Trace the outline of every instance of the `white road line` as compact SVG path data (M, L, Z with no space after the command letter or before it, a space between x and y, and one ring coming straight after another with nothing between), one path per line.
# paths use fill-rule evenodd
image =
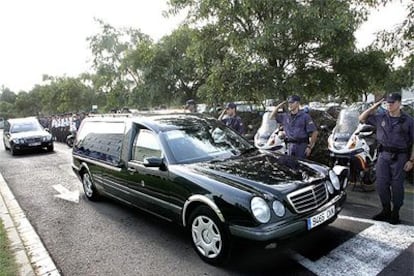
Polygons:
M374 224L334 249L327 255L314 262L296 253L293 254L294 259L309 270L318 275L324 275L328 276L335 275L353 275L357 276L366 275L376 275L392 262L401 252L409 247L414 241L414 226L402 225L394 225L384 222L378 222L373 220L356 218L345 216L340 216L338 218Z

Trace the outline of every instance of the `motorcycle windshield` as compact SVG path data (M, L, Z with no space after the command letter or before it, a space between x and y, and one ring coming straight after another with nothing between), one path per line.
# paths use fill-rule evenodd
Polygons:
M350 136L357 128L359 124L359 112L356 110L351 110L345 109L340 112L335 129L335 132L339 134L345 134Z
M271 135L279 126L275 119L270 119L270 116L271 112L267 112L263 114L261 125L257 132L259 138L264 139L268 139Z

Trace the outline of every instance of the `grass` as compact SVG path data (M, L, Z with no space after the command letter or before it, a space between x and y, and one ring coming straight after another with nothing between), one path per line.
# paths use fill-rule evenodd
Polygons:
M4 226L1 220L0 221L0 276L13 276L18 275L18 269L13 254L10 249L9 244Z

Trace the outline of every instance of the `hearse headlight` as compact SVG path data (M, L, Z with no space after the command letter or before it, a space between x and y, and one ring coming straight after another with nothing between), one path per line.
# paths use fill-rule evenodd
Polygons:
M334 188L331 182L332 181L326 181L325 184L326 182L326 186L329 193L332 194L334 193Z
M347 186L348 182L348 178L346 176L343 181L343 188L344 190Z
M251 209L254 216L259 222L263 223L267 223L270 219L270 209L267 203L263 198L259 197L254 197L251 201Z
M275 200L272 205L273 210L275 214L279 217L283 217L284 216L286 211L284 206L283 203L277 200Z
M332 184L336 190L339 190L340 188L340 182L338 177L334 171L332 170L330 170L329 173L329 177Z

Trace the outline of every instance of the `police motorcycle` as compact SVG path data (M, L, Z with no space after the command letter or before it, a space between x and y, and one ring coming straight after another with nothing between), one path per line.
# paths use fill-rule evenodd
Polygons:
M376 178L375 173L375 166L378 156L378 152L375 135L375 127L368 125L359 123L359 112L355 109L342 109L339 114L336 125L328 138L328 148L331 159L332 165L340 165L349 167L349 180L355 183L354 189L358 183L363 191L371 191L375 189L374 183Z
M259 128L254 137L254 144L256 148L263 150L268 150L285 154L287 153L287 146L284 139L284 134L282 129L280 125L274 119L270 119L271 111L266 111L263 115L261 124Z

